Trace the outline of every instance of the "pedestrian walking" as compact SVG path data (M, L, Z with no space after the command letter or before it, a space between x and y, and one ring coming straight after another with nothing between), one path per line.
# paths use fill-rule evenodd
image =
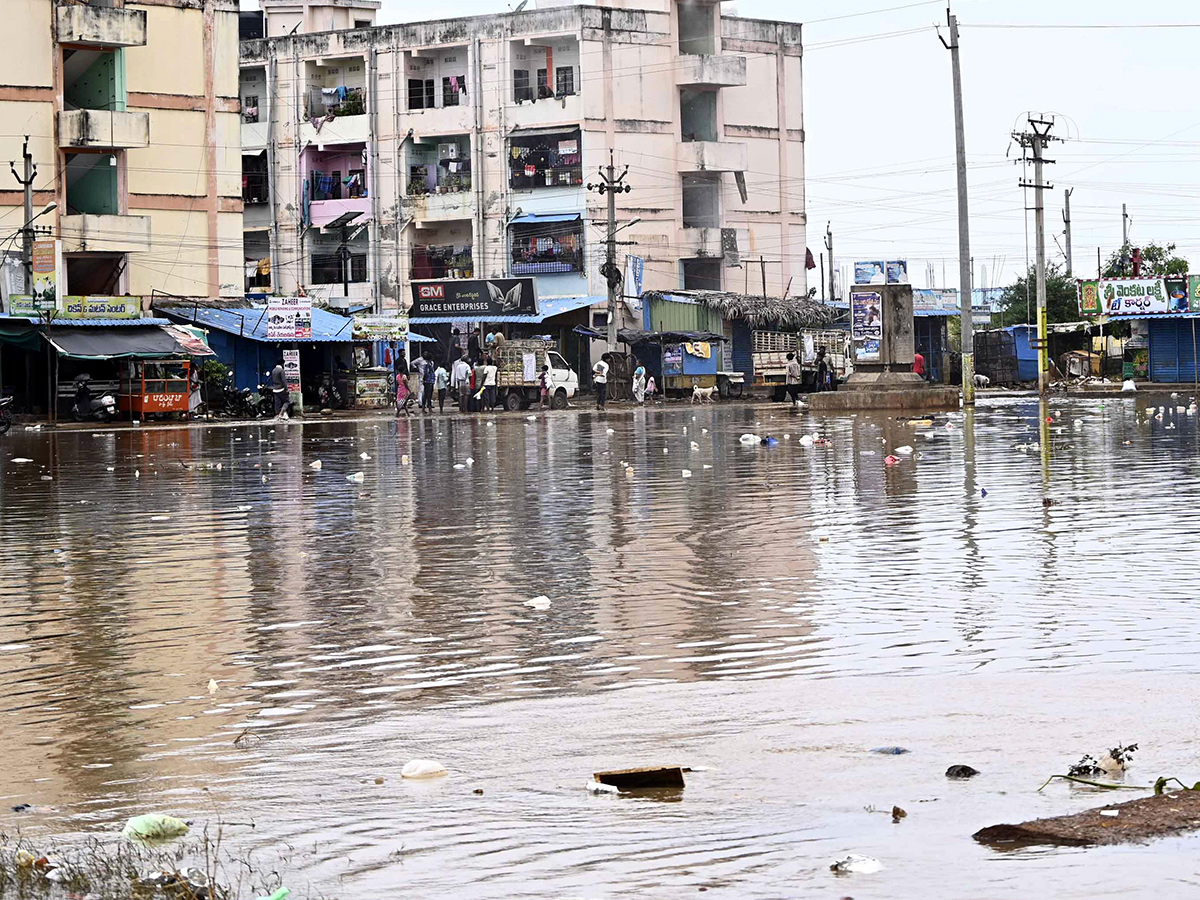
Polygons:
M483 409L483 404L486 370L484 358L481 356L474 364L472 370L472 396L473 411L478 412Z
M553 386L553 374L548 365L543 364L539 377L540 399L539 408L552 408Z
M650 376L647 381L646 390L646 395L651 404L653 404L655 395L657 392L656 382L653 376Z
M491 410L495 408L497 401L497 391L498 369L493 358L489 357L485 360L484 387L484 404L487 409Z
M408 389L410 396L410 400L415 401L419 410L421 401L422 373L422 359L419 357L413 361L409 369L407 380Z
M465 353L453 363L451 375L451 385L457 399L460 412L467 413L470 393L471 369Z
M790 400L794 404L798 403L803 381L803 370L795 352L789 352L786 357L785 378L785 389Z
M826 356L826 347L820 347L817 352L816 361L816 392L832 390L833 388L831 372Z
M605 352L592 368L593 379L597 392L597 410L601 411L605 410L607 395L607 380L609 371L611 367L611 354Z
M634 372L632 384L632 391L636 402L640 405L644 405L645 399L647 380L646 368L639 363Z
M395 384L395 400L397 417L402 413L408 414L408 406L411 402L411 395L407 383L409 368L404 352L398 352L393 361L393 376Z
M449 382L449 374L443 365L438 365L434 373L435 388L439 406L439 413L444 413L444 408Z
M436 368L429 351L424 351L422 358L423 365L421 370L422 378L422 407L424 411L432 412L436 378Z
M275 417L283 419L289 418L287 410L288 402L288 394L283 359L279 358L271 372L271 383L274 403Z

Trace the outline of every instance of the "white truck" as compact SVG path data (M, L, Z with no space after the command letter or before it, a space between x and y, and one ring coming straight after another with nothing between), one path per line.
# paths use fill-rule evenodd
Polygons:
M575 396L579 387L578 375L556 349L553 341L534 339L516 339L506 341L501 350L493 354L498 357L497 398L507 411L517 411L540 403L540 385L539 378L543 365L548 365L552 376L551 405L553 409L566 409L569 399Z

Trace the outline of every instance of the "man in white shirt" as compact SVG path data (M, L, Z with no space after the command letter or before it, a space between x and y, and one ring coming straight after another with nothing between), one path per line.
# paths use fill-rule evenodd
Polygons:
M456 392L460 412L467 412L470 389L470 380L471 368L465 351L462 356L453 363L451 377L451 386Z
M597 393L597 410L604 411L607 397L607 377L611 367L612 354L604 353L599 361L595 363L592 370L593 378Z
M484 404L486 408L490 410L495 408L497 400L497 381L498 369L493 358L489 356L485 361L484 388Z

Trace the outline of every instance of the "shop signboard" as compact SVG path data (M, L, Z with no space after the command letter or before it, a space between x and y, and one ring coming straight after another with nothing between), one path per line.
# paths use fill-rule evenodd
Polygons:
M1200 275L1188 275L1188 282L1189 312L1200 312Z
M62 300L59 315L64 318L127 319L141 318L142 313L141 298L126 297L66 296Z
M355 315L352 320L351 333L352 339L356 341L386 341L407 342L409 335L409 318L404 315L385 316L363 315Z
M413 304L408 313L411 318L452 316L467 319L477 319L504 316L537 314L535 283L533 278L513 278L509 279L454 280L416 282L411 285Z
M855 361L860 362L874 362L880 359L882 336L882 293L871 291L855 291L850 294L851 310L851 334L855 349Z
M1078 282L1078 300L1080 312L1085 315L1144 316L1172 315L1188 312L1200 303L1200 298L1191 300L1194 284L1189 276L1169 276L1164 278L1139 278L1091 280Z
M32 242L32 279L33 283L32 294L35 301L52 305L47 308L54 308L58 298L59 274L62 268L61 242L54 240L39 240Z
M9 295L7 314L15 316L23 316L33 318L38 317L39 312L50 312L55 310L57 305L56 301L50 300L39 300L30 295Z
M301 390L299 350L293 349L284 349L282 352L284 375L289 393L299 393Z
M683 363L683 349L682 345L664 345L662 349L662 373L664 377L670 377L681 376L684 374Z
M310 340L312 336L312 311L311 298L298 296L272 296L268 298L267 317L267 336L269 340Z

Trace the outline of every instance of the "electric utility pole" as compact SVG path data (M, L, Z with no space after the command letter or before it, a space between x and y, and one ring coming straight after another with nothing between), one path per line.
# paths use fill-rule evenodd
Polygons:
M1055 162L1044 157L1044 149L1049 142L1060 139L1053 137L1050 133L1054 125L1053 119L1036 118L1031 114L1028 121L1030 131L1012 135L1023 148L1031 152L1034 164L1034 182L1032 186L1022 181L1021 187L1035 187L1036 282L1039 376L1039 393L1044 396L1049 392L1049 374L1045 253L1044 189L1054 187L1044 183L1043 166Z
M1071 228L1070 205L1070 198L1074 188L1069 188L1064 191L1064 208L1063 217L1065 228L1065 247L1066 273L1068 277L1073 277L1072 256L1072 243Z
M1122 250L1129 244L1128 233L1128 228L1129 218L1127 212L1126 204L1122 203Z
M32 294L32 247L34 231L32 226L33 214L33 183L37 172L37 168L29 151L29 136L25 134L23 148L24 179L18 175L14 162L10 161L10 168L14 177L24 188L24 223L21 230L23 241L23 263L25 282L24 293Z
M974 405L975 399L972 305L972 282L969 228L965 138L957 17L951 14L947 5L947 16L950 38L949 44L938 34L944 46L951 51L953 95L955 122L958 215L961 360L963 401L965 405Z
M835 299L834 257L833 252L833 236L830 223L827 223L827 228L825 238L825 244L829 257L829 271L828 294L829 302L833 303Z
M606 248L606 260L600 271L606 280L608 293L608 324L607 343L609 352L615 351L618 343L617 294L620 287L622 275L616 265L616 194L620 192L630 192L631 186L623 183L629 168L627 164L619 176L615 174L614 151L610 147L609 152L610 160L608 165L599 169L603 181L596 184L587 184L588 191L595 190L602 195L608 194L608 214Z

